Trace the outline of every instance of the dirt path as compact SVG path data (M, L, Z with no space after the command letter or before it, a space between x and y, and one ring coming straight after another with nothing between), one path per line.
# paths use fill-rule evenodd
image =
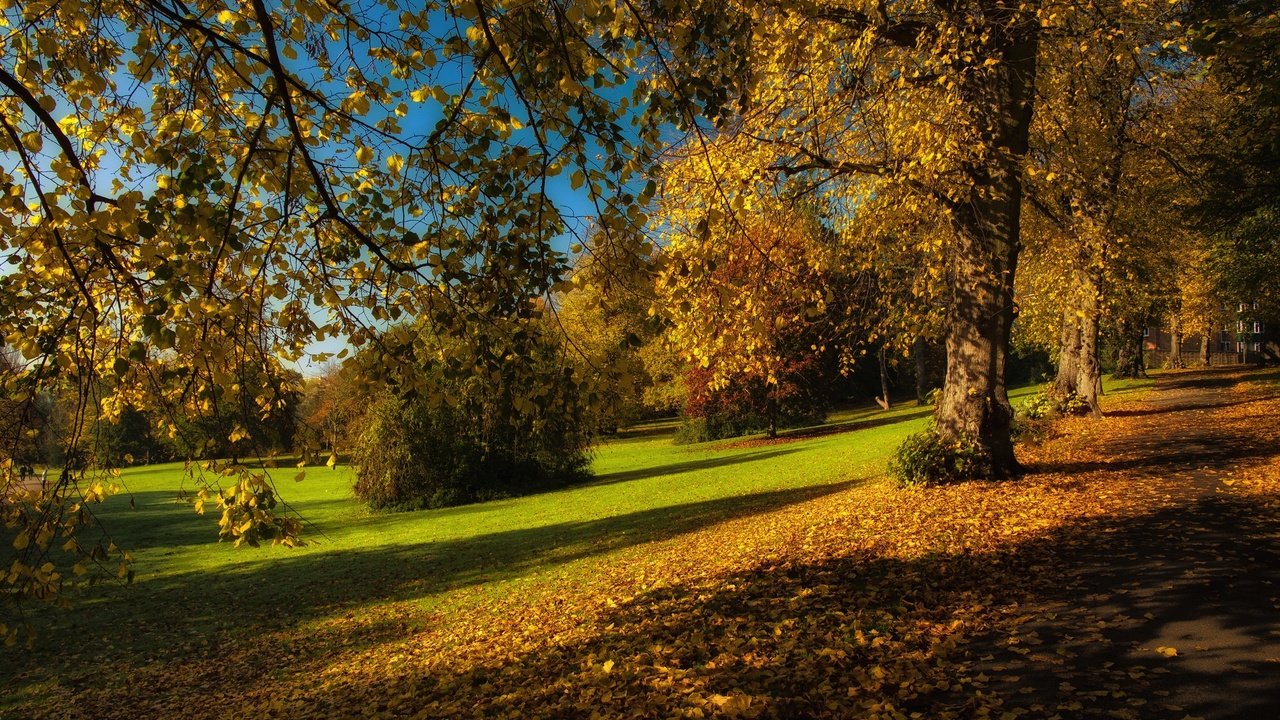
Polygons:
M1256 373L1201 371L1164 376L1142 405L1110 412L1106 428L1090 433L1084 421L1071 428L1085 438L1077 449L1092 459L1075 468L1053 465L1050 471L1111 475L1117 491L1144 495L1151 511L1137 517L1110 518L1075 530L1062 538L1055 567L1019 609L1025 619L1015 630L980 638L969 647L975 666L999 675L994 690L1031 716L1094 717L1185 717L1259 719L1280 717L1280 518L1274 499L1232 492L1252 471L1275 466L1280 453L1275 430L1280 427L1280 386L1243 387Z

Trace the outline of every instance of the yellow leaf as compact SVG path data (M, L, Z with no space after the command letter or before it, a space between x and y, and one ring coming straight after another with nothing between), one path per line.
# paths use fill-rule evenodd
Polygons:
M1166 657L1176 657L1178 653L1177 649L1173 647L1161 646L1156 648L1156 652Z

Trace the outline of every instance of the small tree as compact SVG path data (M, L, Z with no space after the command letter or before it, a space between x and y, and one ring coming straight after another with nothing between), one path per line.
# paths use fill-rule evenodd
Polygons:
M518 373L459 372L445 364L425 365L410 392L400 393L395 385L386 385L377 393L355 444L356 495L376 508L410 509L454 505L521 494L578 481L588 477L593 428L583 386L562 348L536 321L523 322L524 346L520 362L543 375L545 382L533 388L520 382ZM459 349L451 348L450 357L459 358Z
M824 371L821 357L813 354L799 354L780 364L772 383L759 375L739 374L722 383L718 382L714 370L692 366L686 373L684 379L689 394L683 413L683 422L676 439L680 442L698 442L762 432L771 438L776 437L780 428L814 424L824 420L830 401L823 391L827 384L822 380L831 373Z
M369 405L365 388L353 368L345 369L337 365L326 366L321 375L308 381L304 386L303 395L298 407L300 433L304 454L317 447L325 449L333 456L345 451L357 432L354 426L367 410Z
M597 230L582 251L571 278L570 289L555 298L555 320L564 334L566 348L580 376L587 380L598 429L609 434L650 412L645 400L646 393L655 383L641 350L661 336L662 324L650 311L655 301L656 247L641 233Z

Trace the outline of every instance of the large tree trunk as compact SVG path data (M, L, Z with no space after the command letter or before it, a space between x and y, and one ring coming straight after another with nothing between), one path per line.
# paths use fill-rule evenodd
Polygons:
M1130 317L1121 317L1117 322L1117 333L1118 337L1116 365L1114 377L1119 378L1137 378L1145 376L1145 364L1143 358L1143 344L1142 323L1136 321Z
M1080 369L1081 333L1080 318L1074 307L1069 304L1063 310L1059 359L1054 387L1055 393L1062 398L1077 392Z
M980 132L991 144L992 152L984 161L965 167L973 188L969 197L951 206L951 215L958 242L952 269L954 281L946 335L947 365L946 378L935 415L938 434L945 443L966 440L977 443L989 460L992 477L1010 477L1018 472L1010 432L1012 413L1004 380L1005 360L1014 312L1013 286L1020 244L1021 180L1033 104L1039 25L1033 3L1016 9L1001 5L990 10L990 56L998 62L990 71L965 73L961 90L978 123Z
M1171 316L1170 323L1170 354L1167 363L1167 367L1175 369L1183 368L1184 364L1181 356L1182 350L1182 330L1179 318L1176 314Z
M766 412L767 418L766 437L770 439L774 439L778 437L778 403L775 394L775 389L768 389L766 401Z
M1201 365L1208 368L1211 364L1211 340L1210 342L1211 331L1206 329L1203 334L1201 340L1200 357Z
M1101 366L1099 356L1099 282L1095 275L1087 274L1085 278L1080 321L1080 340L1078 364L1078 374L1076 391L1079 397L1089 405L1090 414L1095 417L1101 417L1099 398L1101 390Z

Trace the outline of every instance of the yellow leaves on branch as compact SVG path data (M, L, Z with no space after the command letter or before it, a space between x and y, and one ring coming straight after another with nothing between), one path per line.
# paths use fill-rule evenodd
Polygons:
M245 545L257 547L264 542L291 547L302 546L300 520L275 512L278 502L276 491L266 472L257 472L239 465L212 462L199 466L188 466L188 473L210 471L231 482L222 487L215 494L203 488L194 501L196 511L202 514L207 500L215 499L222 512L218 522L220 540L232 540L236 548Z
M750 373L772 378L781 359L776 346L780 330L809 321L822 313L828 296L815 278L831 265L831 245L813 210L759 193L758 177L765 159L742 139L726 137L705 145L684 148L687 155L669 161L651 224L666 249L664 267L658 281L658 306L673 322L669 340L698 365L715 368L721 383L731 374Z
M8 457L0 461L0 537L12 552L8 567L0 570L0 590L12 600L51 603L65 603L67 590L96 582L105 577L128 581L132 579L131 556L105 539L85 539L96 522L92 508L122 490L115 480L118 473L109 472L73 474L65 471L55 478L20 476L18 466ZM7 629L6 644L13 645L22 628L14 627Z

